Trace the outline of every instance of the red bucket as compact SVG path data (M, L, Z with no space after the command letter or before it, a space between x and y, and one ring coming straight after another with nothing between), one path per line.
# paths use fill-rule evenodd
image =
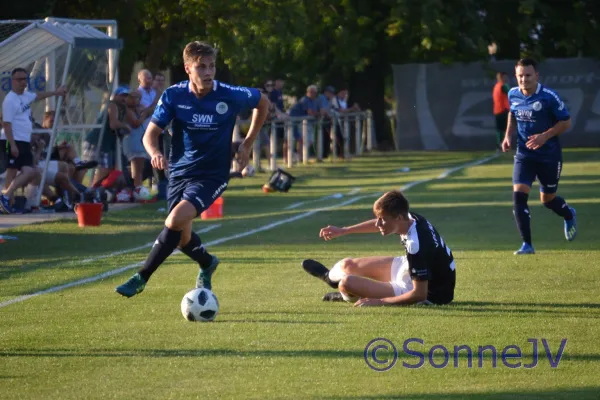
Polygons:
M75 205L75 208L74 208L78 218L78 223L79 227L92 226L100 226L101 218L103 207L103 203L80 203Z
M220 197L215 200L215 201L208 209L201 213L201 219L209 219L222 218L223 216L223 199L224 198Z

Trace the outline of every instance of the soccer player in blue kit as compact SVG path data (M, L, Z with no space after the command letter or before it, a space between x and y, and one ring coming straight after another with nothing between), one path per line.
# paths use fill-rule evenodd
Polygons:
M131 297L143 291L151 275L177 247L200 266L196 286L211 289L211 277L219 263L219 259L206 251L199 236L192 231L192 221L211 205L227 188L230 172L232 135L237 115L244 109L255 109L247 136L238 149L237 158L241 168L246 166L253 143L259 132L268 113L269 101L258 89L233 86L214 80L215 72L216 50L206 43L195 41L188 44L183 51L184 66L189 79L166 89L159 100L143 140L144 146L151 158L152 167L163 170L167 168L167 161L159 150L158 139L168 124L172 122L172 143L169 163L168 208L169 213L162 231L158 236L142 268L126 282L116 288L116 292L127 297Z
M566 240L571 241L576 237L577 229L575 208L571 207L556 193L562 167L562 151L558 136L570 128L571 124L570 115L564 103L555 92L539 83L539 75L536 61L525 57L516 63L515 69L518 86L509 90L510 116L502 148L505 153L510 150L513 132L517 130L517 151L514 159L513 182L513 210L517 226L523 241L522 247L513 254L535 254L531 239L530 214L527 202L533 181L537 178L540 184L540 197L543 205L564 219L564 232Z

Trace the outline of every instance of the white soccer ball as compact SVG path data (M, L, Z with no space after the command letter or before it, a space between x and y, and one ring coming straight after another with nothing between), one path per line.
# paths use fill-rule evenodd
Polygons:
M183 316L189 321L208 322L214 320L218 314L219 306L217 298L213 292L205 288L197 288L186 293L181 302L181 311Z
M247 165L242 171L242 175L245 177L250 177L255 175L255 168L251 165Z

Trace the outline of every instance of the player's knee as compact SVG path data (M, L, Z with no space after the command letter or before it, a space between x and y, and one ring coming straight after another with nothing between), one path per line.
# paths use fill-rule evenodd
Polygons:
M356 288L356 285L357 277L353 275L347 275L342 278L339 283L338 288L341 292L348 293L353 293Z
M341 267L342 271L346 274L352 274L357 265L353 258L346 258L341 261Z
M548 203L552 202L556 196L556 193L540 193L540 199L543 204L547 207L548 207Z
M172 212L167 218L165 222L165 226L172 230L182 230L186 225L189 221L189 218L181 214L176 212Z
M338 285L338 288L341 292L350 293L350 289L352 280L352 277L350 276L344 276L340 281Z

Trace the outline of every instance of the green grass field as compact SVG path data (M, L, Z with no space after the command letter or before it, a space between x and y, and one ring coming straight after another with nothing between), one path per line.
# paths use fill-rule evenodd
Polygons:
M455 171L452 175L413 186L406 193L413 210L426 216L436 226L454 253L457 264L457 284L454 303L449 306L364 308L320 301L329 288L300 269L303 258L316 258L329 265L345 257L404 254L399 238L359 234L324 243L318 237L319 229L327 224L348 225L370 218L375 194L420 180L438 177L443 171L490 155L482 153L394 153L368 156L349 162L294 168L298 180L288 194L264 194L259 190L267 175L233 181L225 196L225 219L196 222L195 231L214 224L222 225L200 236L208 243L263 227L261 231L209 246L222 262L212 282L222 308L214 323L189 323L180 315L180 300L194 284L198 268L181 253L173 256L156 272L143 293L129 300L114 294L114 287L128 278L134 269L96 281L0 307L0 399L67 399L300 398L337 399L394 398L433 399L600 398L600 235L595 227L600 218L600 154L595 150L565 150L563 174L559 191L578 211L579 233L574 243L564 240L562 220L539 203L537 184L530 199L535 256L513 256L521 241L513 221L511 187L512 157L505 154L484 164ZM0 245L0 303L142 261L150 248L89 261L83 261L153 242L166 215L158 210L160 203L104 215L102 227L79 229L74 221L61 221L20 227L6 233L20 238ZM537 368L506 368L499 357L494 369L491 353L485 353L481 369L475 354L471 369L463 352L454 368L453 346L495 345L499 353L508 345L519 345L523 352L522 363L532 363L533 351L529 338L539 339ZM368 342L381 336L393 342L400 352L396 365L385 373L369 369L362 354ZM435 345L446 346L451 352L448 367L435 369L427 360L428 350ZM418 359L401 351L407 338L421 338L425 344L410 347L425 354L425 364L419 369L404 368L403 363L417 364ZM563 338L568 340L559 366L552 369L540 339L546 339L554 356ZM439 365L445 360L440 350L432 360ZM302 200L307 202L292 209L285 208ZM411 167L410 173L397 172L401 167ZM337 193L344 198L320 198Z

